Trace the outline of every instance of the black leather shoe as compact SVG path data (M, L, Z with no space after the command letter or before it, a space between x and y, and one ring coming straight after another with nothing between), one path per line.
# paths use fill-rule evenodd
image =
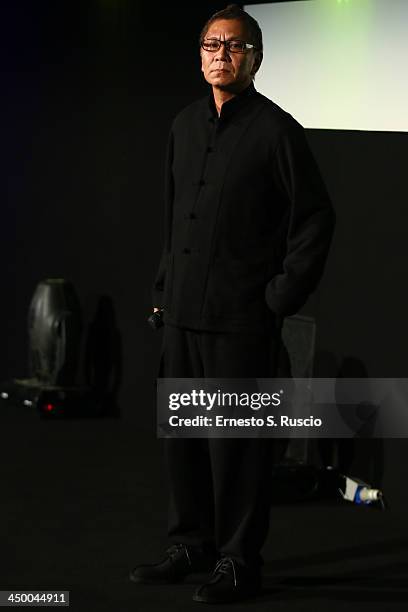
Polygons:
M210 581L198 588L193 596L193 600L197 602L211 603L223 603L234 602L252 597L260 593L262 581L260 569L250 569L238 564L232 559L228 557L222 557L217 563Z
M151 565L141 565L131 570L129 578L134 582L142 584L169 584L183 581L186 576L193 573L202 572L211 572L214 566L216 559L215 555L205 552L197 548L190 547L183 544L174 544L166 552L166 556L160 563Z

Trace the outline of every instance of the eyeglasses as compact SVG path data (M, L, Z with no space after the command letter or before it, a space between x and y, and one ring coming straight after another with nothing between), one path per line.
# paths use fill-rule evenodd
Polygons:
M201 41L201 47L205 50L211 52L215 52L220 49L221 45L225 46L227 52L238 53L245 53L247 50L256 48L255 45L243 41L237 40L228 40L224 41L214 38L208 38Z

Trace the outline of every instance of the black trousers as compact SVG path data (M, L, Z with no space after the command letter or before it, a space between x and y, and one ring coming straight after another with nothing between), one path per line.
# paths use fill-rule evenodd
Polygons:
M270 504L270 473L273 446L270 439L248 438L211 438L181 439L169 438L164 440L164 453L169 486L168 534L170 542L216 550L221 554L249 567L261 566L263 562L260 552L268 533ZM185 378L191 377L240 378L273 377L275 373L280 334L272 332L270 334L249 332L235 333L196 331L165 325L160 372L160 377L172 377Z

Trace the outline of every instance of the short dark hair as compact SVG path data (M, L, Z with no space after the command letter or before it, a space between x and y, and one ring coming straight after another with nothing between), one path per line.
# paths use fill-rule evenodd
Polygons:
M199 42L200 46L211 24L215 21L221 19L239 19L244 23L249 40L245 41L254 45L256 49L262 52L263 48L262 33L261 29L257 21L245 11L237 4L230 4L225 8L213 14L206 22L200 34Z

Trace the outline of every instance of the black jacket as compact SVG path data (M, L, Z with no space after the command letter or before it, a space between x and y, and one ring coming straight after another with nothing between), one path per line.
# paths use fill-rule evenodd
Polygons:
M316 287L322 274L334 227L334 214L327 191L306 140L303 127L289 114L251 86L223 105L220 118L217 114L212 93L188 106L173 121L167 149L165 201L165 242L159 268L153 288L153 305L164 308L164 323L192 329L220 331L268 330L274 324L276 315L280 317L296 313Z

